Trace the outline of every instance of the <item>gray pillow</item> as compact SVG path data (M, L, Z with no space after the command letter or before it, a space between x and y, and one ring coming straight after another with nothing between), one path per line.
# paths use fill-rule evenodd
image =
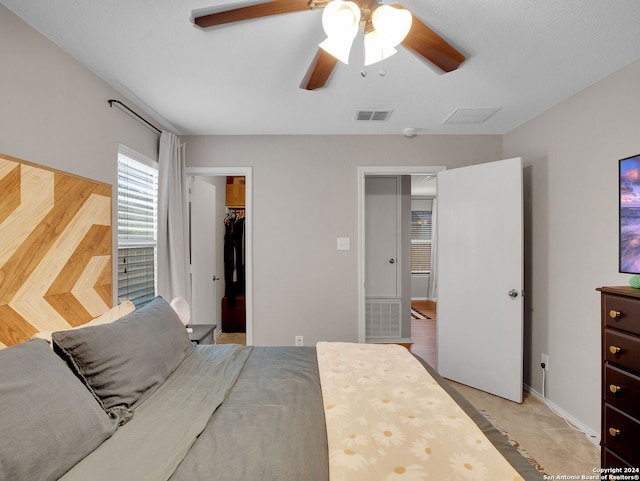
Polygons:
M59 357L54 354L45 340L32 340L0 351L0 480L56 480L113 434L117 427L117 422L109 417L93 397Z
M168 303L158 296L151 302L113 323L73 330L52 333L54 351L64 358L110 415L118 418L121 425L133 416L132 407L155 391L162 383L194 349L184 326Z

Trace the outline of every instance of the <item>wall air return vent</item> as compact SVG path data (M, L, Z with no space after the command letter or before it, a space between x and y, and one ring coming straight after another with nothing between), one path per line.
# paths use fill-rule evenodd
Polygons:
M357 110L356 113L355 120L360 121L386 121L391 114L392 110Z
M397 339L401 337L401 300L396 298L382 299L376 299L368 298L365 303L365 313L366 341L375 341Z

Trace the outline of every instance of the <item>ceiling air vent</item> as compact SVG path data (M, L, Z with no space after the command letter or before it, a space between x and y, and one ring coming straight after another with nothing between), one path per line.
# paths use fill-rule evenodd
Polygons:
M392 110L357 110L355 118L358 121L384 121L388 119L391 114Z
M443 124L481 124L501 109L499 108L458 108L451 113L443 122Z

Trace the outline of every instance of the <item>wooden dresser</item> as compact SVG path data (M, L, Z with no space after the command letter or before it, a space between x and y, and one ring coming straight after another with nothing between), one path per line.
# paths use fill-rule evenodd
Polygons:
M640 289L622 286L620 287L603 287L598 289L601 293L602 347L602 402L601 457L602 467L640 467Z

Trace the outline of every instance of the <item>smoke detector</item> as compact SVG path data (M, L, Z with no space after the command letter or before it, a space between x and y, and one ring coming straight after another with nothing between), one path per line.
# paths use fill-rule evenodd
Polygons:
M405 137L410 138L414 137L417 135L417 131L415 128L411 127L404 129L403 134Z

